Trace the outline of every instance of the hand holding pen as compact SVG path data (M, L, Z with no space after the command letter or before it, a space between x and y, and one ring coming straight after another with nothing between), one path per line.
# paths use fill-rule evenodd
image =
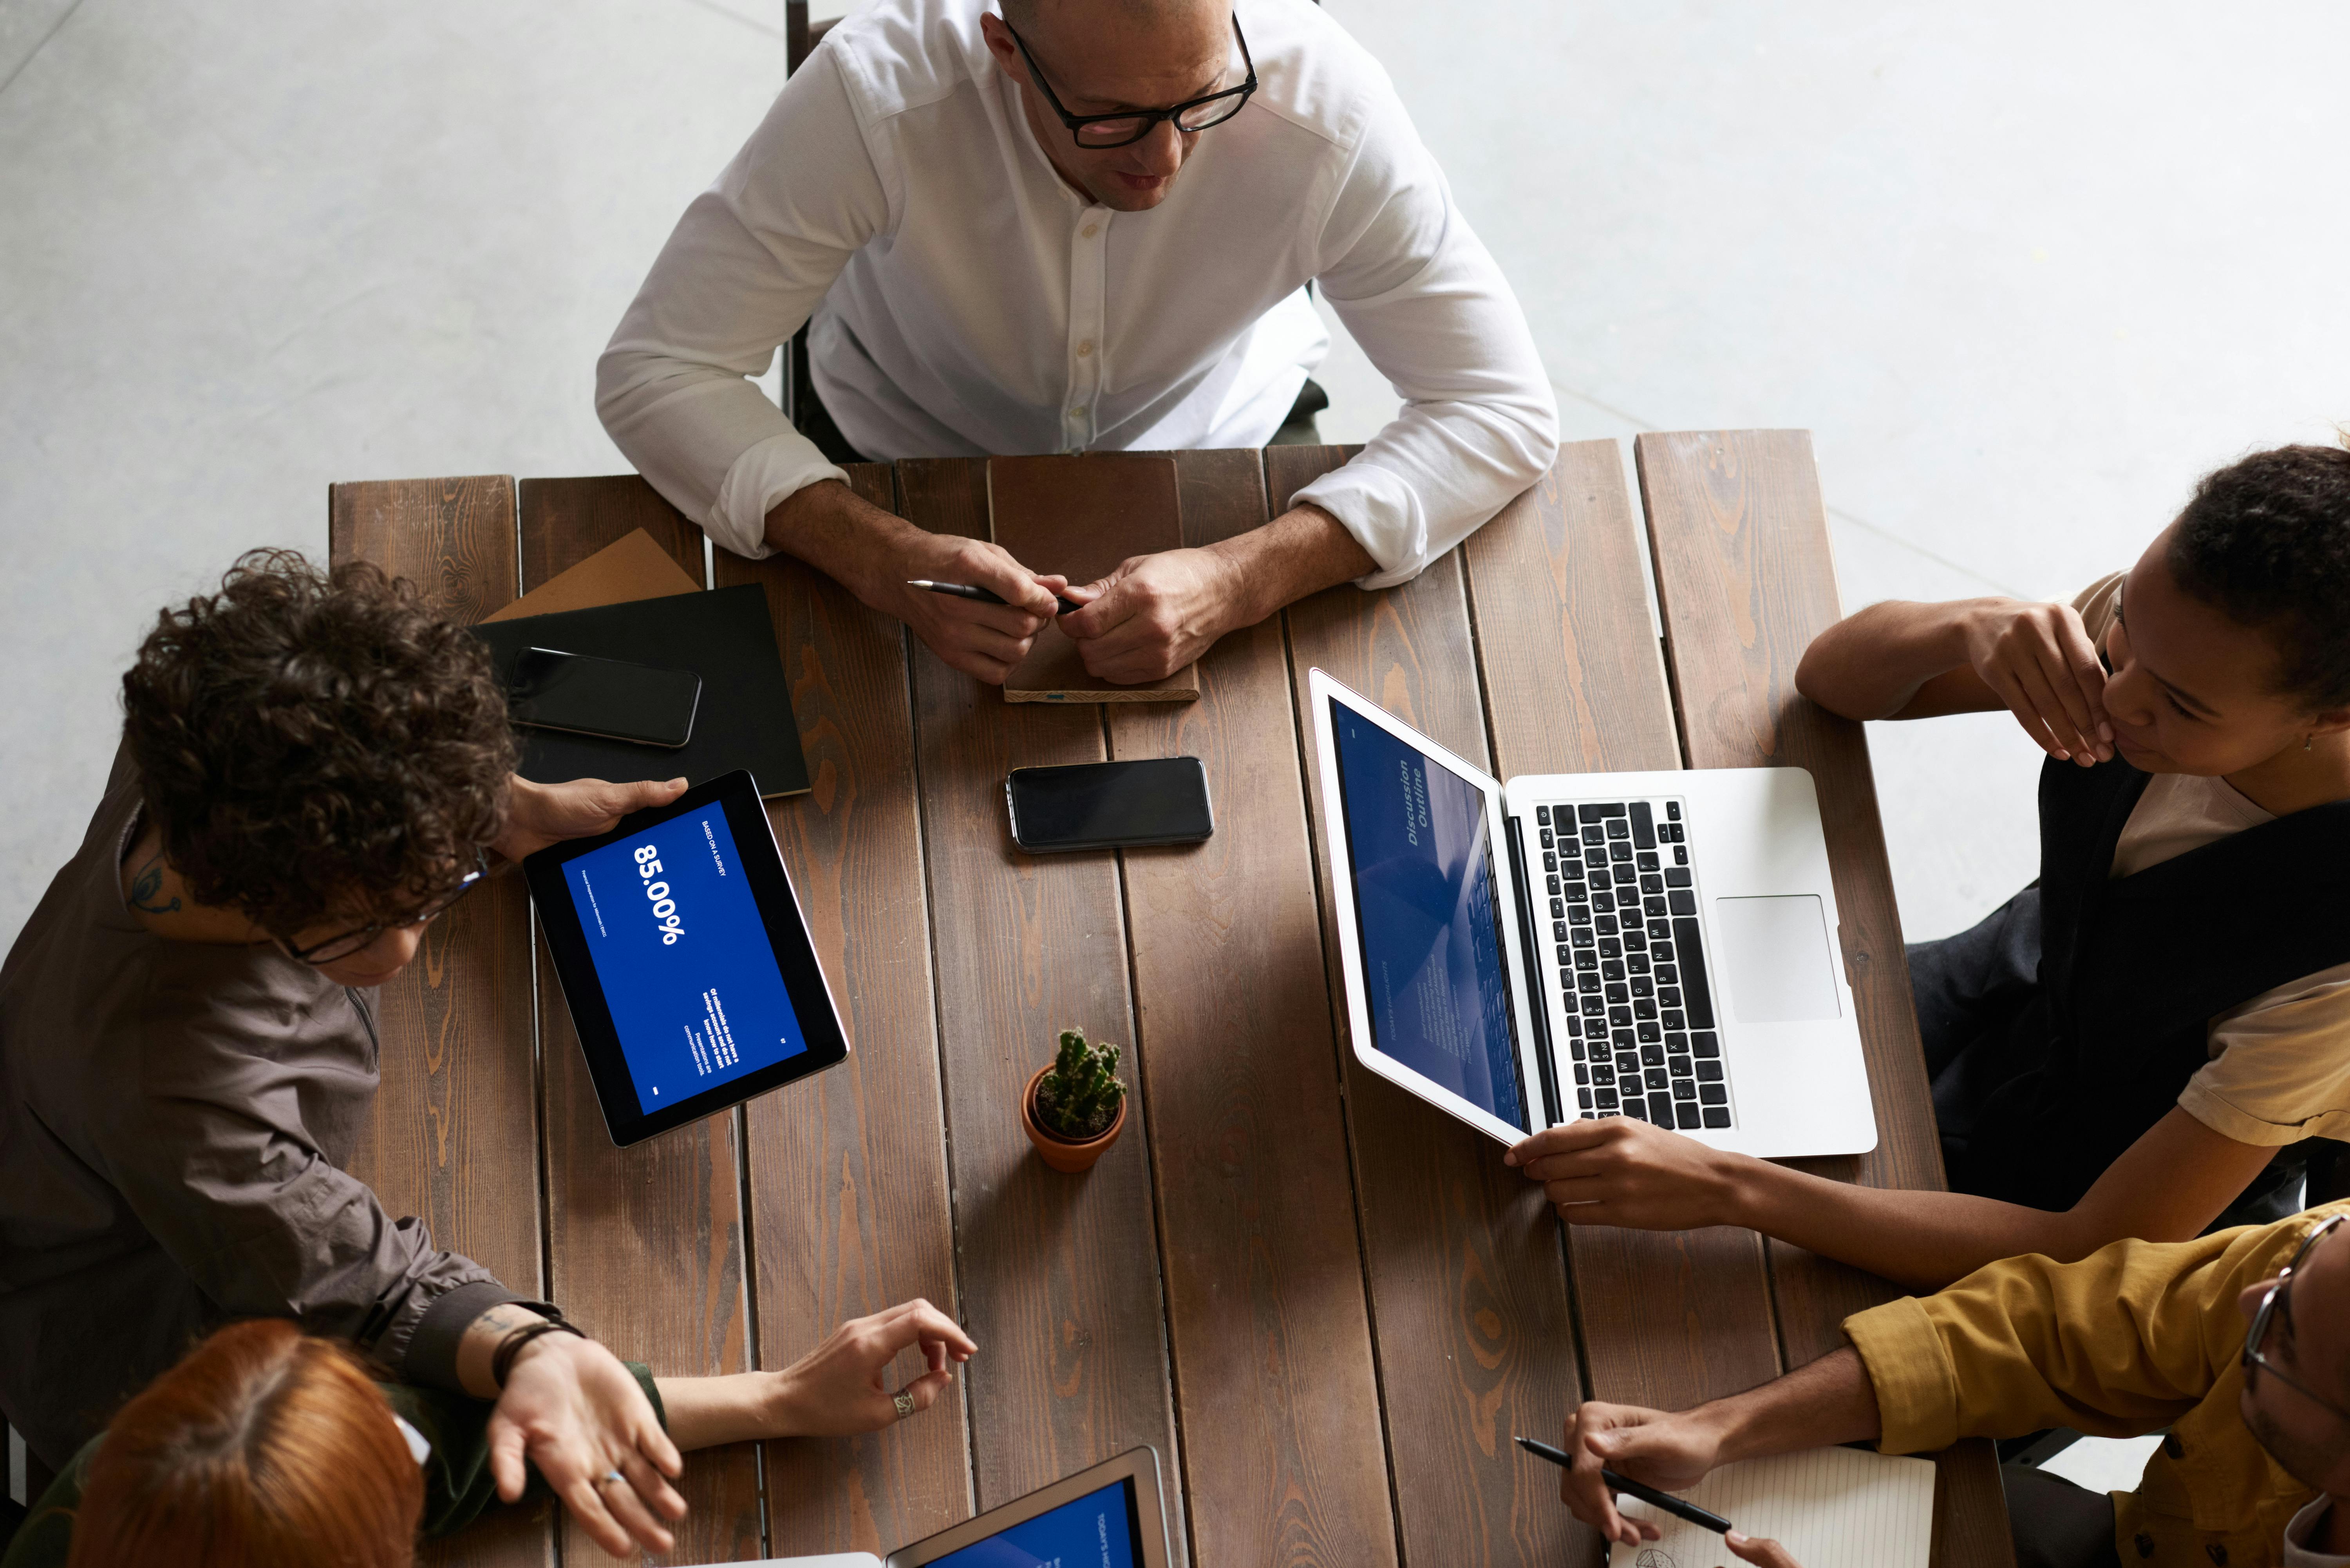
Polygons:
M859 597L905 621L919 639L951 667L997 685L1028 655L1036 632L1076 603L1060 597L1068 585L1063 576L1035 573L990 541L919 532L876 563L879 580L858 585ZM959 591L932 591L918 585L942 583Z

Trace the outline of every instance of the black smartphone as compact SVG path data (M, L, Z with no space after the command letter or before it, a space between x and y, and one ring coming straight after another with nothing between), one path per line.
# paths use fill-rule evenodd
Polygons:
M516 724L588 734L672 749L685 745L691 735L702 686L696 672L533 647L518 654L509 686L510 714Z
M1214 828L1205 770L1197 757L1180 757L1020 769L1011 772L1005 786L1014 841L1030 853L1192 843L1206 839Z

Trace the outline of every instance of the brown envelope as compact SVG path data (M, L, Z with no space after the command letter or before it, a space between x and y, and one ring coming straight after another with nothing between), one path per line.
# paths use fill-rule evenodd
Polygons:
M642 529L638 529L484 618L495 621L586 608L702 590L702 582L688 573Z
M986 465L992 540L1035 573L1064 575L1075 586L1107 576L1128 557L1180 548L1182 536L1175 461L1170 456L1102 453L1074 456L994 457ZM1098 680L1086 670L1076 646L1049 623L1036 636L1028 657L1004 680L1006 701L1110 702L1195 700L1200 693L1196 663L1147 686L1119 686Z

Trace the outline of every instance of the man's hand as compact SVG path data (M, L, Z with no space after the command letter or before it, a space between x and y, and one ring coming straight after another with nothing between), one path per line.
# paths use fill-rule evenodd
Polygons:
M1089 672L1105 680L1134 685L1159 680L1196 660L1226 632L1262 618L1250 609L1241 572L1230 557L1214 550L1187 548L1128 558L1109 576L1068 592L1086 607L1061 618L1060 628L1074 640Z
M1573 1459L1561 1477L1561 1499L1577 1518L1610 1541L1631 1546L1660 1536L1658 1526L1620 1514L1601 1475L1603 1467L1636 1480L1667 1490L1682 1490L1699 1481L1720 1462L1720 1438L1709 1424L1688 1413L1679 1415L1589 1401L1567 1417L1562 1448Z
M950 1363L966 1362L978 1348L958 1324L920 1297L868 1317L844 1322L812 1352L777 1375L773 1430L788 1435L846 1435L878 1430L899 1418L894 1397L900 1392L910 1397L916 1411L929 1408L953 1381ZM887 1379L892 1363L902 1351L920 1345L928 1369L894 1391Z
M1633 1117L1575 1120L1538 1133L1512 1147L1503 1159L1544 1185L1545 1193L1566 1222L1657 1230L1681 1230L1741 1221L1742 1175L1753 1163Z
M516 861L556 842L609 831L626 814L670 803L684 791L687 781L681 777L667 781L616 784L592 778L554 784L540 784L516 775L512 779L505 826L490 848L505 858Z
M2009 707L2035 744L2054 758L2090 766L2114 756L2113 732L2102 701L2106 674L2078 612L2064 604L2002 600L1986 603L1970 612L1962 628L1966 654L1978 677Z
M603 1345L573 1335L548 1334L522 1347L487 1424L490 1466L503 1501L519 1500L526 1482L525 1458L598 1543L615 1556L671 1551L674 1540L656 1514L673 1521L685 1516L687 1504L668 1482L681 1472L681 1459L661 1427L635 1376Z
M1801 1568L1801 1564L1775 1540L1752 1538L1738 1532L1730 1532L1725 1538L1726 1543L1732 1553L1742 1561L1758 1565L1762 1568Z
M901 541L902 552L890 567L896 580L876 581L870 604L901 618L946 664L997 686L1029 652L1036 632L1059 613L1055 597L1067 585L1064 576L1034 575L1006 551L989 542L951 535L932 535L909 528ZM1007 602L1001 606L905 587L911 578L959 583L988 588Z

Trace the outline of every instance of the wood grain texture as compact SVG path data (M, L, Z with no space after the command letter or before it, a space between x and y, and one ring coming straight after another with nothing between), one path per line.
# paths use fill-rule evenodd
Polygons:
M1643 434L1635 448L1688 756L1693 767L1791 765L1808 769L1818 790L1842 926L1840 937L1858 1013L1878 1127L1878 1147L1861 1158L1802 1162L1817 1174L1882 1187L1939 1190L1944 1178L1867 753L1860 725L1823 711L1795 692L1794 672L1808 642L1842 614L1809 435L1802 431ZM1800 1365L1840 1345L1843 1317L1900 1293L1882 1281L1774 1241L1771 1260L1787 1359ZM1941 1455L1936 1563L2007 1563L2009 1549L1996 1474L1986 1445L1975 1442Z
M721 550L715 557L718 587L756 582L765 588L813 789L768 805L768 814L853 1048L846 1064L746 1106L760 1365L782 1368L807 1353L839 1323L920 1296L954 1315L957 1297L927 899L918 807L906 630L819 573L783 555L754 562ZM972 1514L968 1415L960 1386L927 1413L866 1438L792 1439L767 1446L769 1551L780 1555L864 1549L880 1555ZM873 504L894 510L894 487L887 464L850 465L851 487ZM892 1375L899 1383L919 1373L911 1358Z
M1601 1544L1557 1503L1555 1477L1515 1450L1512 1434L1554 1435L1581 1396L1572 1314L1558 1232L1539 1189L1503 1165L1493 1142L1354 1064L1322 858L1316 849L1309 874L1321 892L1324 971L1336 1070L1344 1088L1403 1555L1412 1564L1602 1562ZM1488 753L1461 560L1453 554L1406 585L1372 595L1342 585L1288 608L1295 710L1315 832L1333 821L1321 801L1305 699L1305 671L1317 666L1465 757L1484 764ZM1272 505L1282 511L1301 486L1350 457L1353 449L1280 447L1263 452Z
M703 1376L746 1371L752 1366L745 1277L738 1113L722 1113L626 1149L614 1147L598 1108L570 1014L542 941L539 961L551 1295L586 1330L626 1358L648 1363L659 1376ZM642 527L696 580L702 578L701 534L637 475L524 482L520 491L522 582L526 592L638 528ZM718 1562L763 1556L757 1456L749 1445L738 1445L692 1455L680 1486L691 1511L676 1529L675 1562ZM567 1519L563 1544L566 1567L610 1560Z
M428 928L415 962L379 992L380 1084L369 1124L350 1165L392 1214L423 1217L437 1244L475 1258L514 1289L536 1295L543 1290L528 898L520 877L500 875ZM415 583L455 619L470 622L517 597L515 483L503 476L337 484L330 488L329 553L336 565L363 560ZM496 1568L553 1563L554 1544L547 1509L503 1510L460 1537L428 1544L423 1556L430 1563Z
M1147 1076L1129 1071L1129 1129L1089 1173L1064 1177L1036 1160L1022 1129L1018 1102L1029 1075L1050 1058L1060 1028L1129 1045L1135 1038L1118 867L1111 855L1024 856L1010 842L1003 784L1013 767L1099 761L1105 754L1100 711L1003 702L1001 692L951 670L918 643L912 649L918 774L929 878L963 1321L982 1349L966 1372L978 1508L989 1508L1143 1442L1157 1448L1170 1496L1170 1537L1183 1553L1182 1457L1174 1424L1149 1155L1151 1116ZM903 515L932 532L986 536L983 462L927 459L896 467Z
M1206 844L1122 854L1138 1014L1137 1064L1147 1085L1177 1397L1190 1422L1185 1460L1197 1557L1201 1563L1374 1564L1396 1560L1389 1480L1324 981L1323 955L1282 624L1279 616L1227 636L1195 668L1201 696L1195 703L1107 711L1112 754L1122 759L1197 755L1207 773L1217 827ZM1261 462L1253 450L1179 452L1184 545L1203 546L1267 521Z
M1676 768L1681 760L1661 656L1647 609L1642 556L1617 443L1603 440L1564 447L1550 476L1469 540L1464 550L1498 776ZM1757 1385L1779 1371L1761 1239L1742 1229L1652 1233L1608 1227L1567 1227L1592 1394L1601 1399L1676 1410Z

